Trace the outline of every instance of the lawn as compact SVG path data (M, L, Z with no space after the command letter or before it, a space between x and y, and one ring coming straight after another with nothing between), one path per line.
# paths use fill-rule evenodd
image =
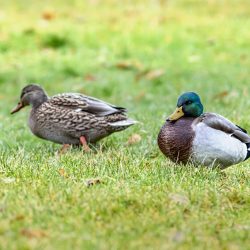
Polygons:
M206 111L217 112L250 131L250 61L249 57L250 43L250 11L248 1L239 0L217 1L188 0L176 1L117 1L113 0L99 1L43 1L19 0L13 1L1 0L0 19L0 170L0 249L201 249L250 249L250 161L229 168L223 171L174 165L159 152L156 140L159 130L166 118L175 108L177 97L183 92L191 90L200 94ZM140 122L128 129L104 139L88 154L74 148L60 157L57 153L61 146L37 138L31 134L27 125L29 107L12 116L9 111L17 104L22 86L35 82L43 86L50 95L63 92L80 92L128 108L130 117ZM88 186L87 181L97 179L101 182Z

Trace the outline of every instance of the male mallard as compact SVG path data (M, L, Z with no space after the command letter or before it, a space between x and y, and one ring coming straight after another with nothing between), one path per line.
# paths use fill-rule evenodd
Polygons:
M234 124L222 116L214 113L203 113L203 106L198 95L193 92L187 92L178 97L177 107L174 113L170 115L163 127L162 127L158 136L158 144L161 151L174 162L187 164L189 162L195 165L218 166L222 169L234 164L244 161L250 157L250 137L247 133L247 131Z
M83 145L85 150L89 150L87 142L93 143L111 134L111 133L123 130L135 123L135 121L127 118L125 108L115 106L94 98L80 94L66 93L57 95L49 98L45 92L40 86L31 84L22 89L19 104L12 110L11 114L17 112L24 107L30 104L32 108L29 119L29 126L33 134L41 138L55 142L60 144Z

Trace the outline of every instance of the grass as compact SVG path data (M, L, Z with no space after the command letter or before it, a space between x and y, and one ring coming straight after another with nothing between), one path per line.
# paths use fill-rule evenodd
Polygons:
M193 90L199 93L207 111L218 112L245 128L250 129L249 67L249 31L250 25L248 4L244 1L122 1L73 1L70 5L67 1L39 2L17 0L13 2L2 0L0 14L0 100L1 104L0 117L0 249L233 249L250 249L250 220L249 216L250 198L250 174L249 161L222 171L200 168L196 169L191 166L175 166L159 152L156 142L158 132L165 119L174 110L178 94L188 90ZM131 117L142 122L123 132L114 134L100 142L98 148L89 154L84 154L77 148L60 157L55 154L61 146L38 139L31 134L27 126L28 108L11 117L9 112L17 103L21 88L31 81L42 85L50 95L62 92L82 92L128 108ZM126 143L133 134L139 134L143 140L131 145ZM86 180L99 178L102 183L87 187Z

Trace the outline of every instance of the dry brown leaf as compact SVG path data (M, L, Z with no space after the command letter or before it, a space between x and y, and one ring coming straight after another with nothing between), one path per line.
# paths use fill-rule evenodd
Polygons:
M61 176L67 178L68 178L68 174L66 172L63 168L60 168L58 171Z
M19 214L15 216L11 221L20 221L25 219L25 216L23 214Z
M47 236L47 233L45 231L37 229L22 229L21 232L22 235L28 238L42 238Z
M144 91L140 92L136 97L135 95L135 100L138 101L139 101L145 97L146 93Z
M222 99L229 95L229 91L225 90L227 91L224 91L220 92L214 96L214 99Z
M56 13L52 10L45 10L42 14L42 18L48 21L52 20L56 17Z
M101 184L102 182L100 178L96 178L94 179L90 179L86 181L86 186L89 187L97 184Z
M91 82L96 81L96 77L94 75L88 74L84 76L84 80L89 81Z
M149 71L145 74L145 78L149 80L153 80L159 78L165 74L165 70L163 69L156 69Z
M25 216L23 214L19 214L13 219L16 220L24 220Z
M122 61L118 62L115 66L120 69L125 70L133 70L133 69L137 70L141 70L143 67L141 63L137 61Z
M138 143L141 141L141 136L138 134L134 134L130 136L127 142L128 145L130 145Z
M66 144L65 143L57 153L58 155L62 155L66 153L71 149L72 145Z
M117 68L122 69L126 69L124 70L129 69L133 68L131 64L132 63L126 62L118 62L116 65Z

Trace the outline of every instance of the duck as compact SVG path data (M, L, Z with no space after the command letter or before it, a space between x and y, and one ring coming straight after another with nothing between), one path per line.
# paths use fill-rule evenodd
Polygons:
M105 137L106 137L115 132L121 131L135 124L136 121L127 117L127 111L125 108L113 105L98 99L78 93L64 93L49 97L42 87L36 84L29 84L22 89L20 97L20 100L17 105L11 112L12 115L25 107L31 104L31 110L28 121L31 132L38 137L55 143L62 144L65 148L69 145L74 145L78 146L82 145L85 151L90 151L88 144L96 142Z
M216 113L203 113L203 106L200 98L198 94L194 92L186 92L179 96L176 109L167 119L165 123L160 130L158 137L158 146L162 153L172 161L178 164L185 165L189 163L195 166L201 166L224 169L232 165L234 165L244 161L250 158L250 137L247 131L224 117Z

